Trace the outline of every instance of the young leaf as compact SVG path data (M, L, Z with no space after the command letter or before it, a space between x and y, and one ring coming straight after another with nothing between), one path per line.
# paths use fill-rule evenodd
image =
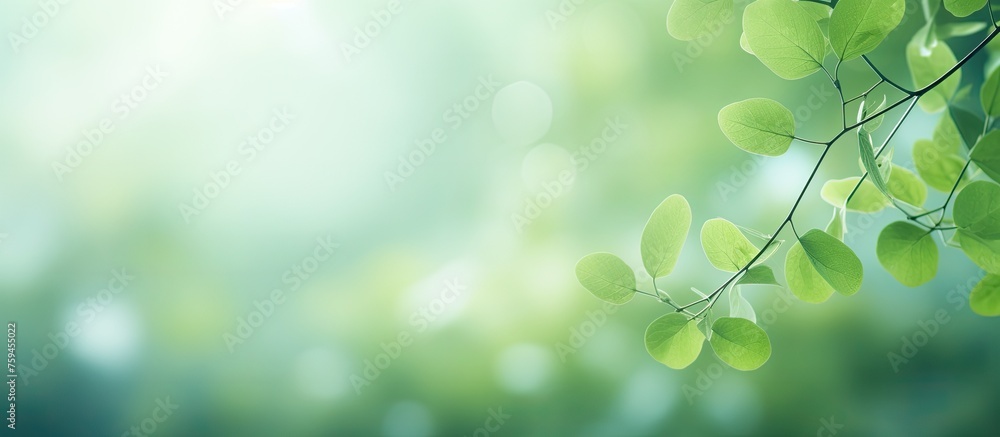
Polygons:
M860 260L852 250L842 242L820 230L813 229L800 237L799 241L806 255L817 271L826 281L831 286L840 293L846 295L852 295L859 291L863 278L863 267Z
M965 254L971 260L979 267L991 274L1000 275L1000 240L985 240L965 230L959 229L955 234L953 238L958 243Z
M958 37L963 37L972 35L981 31L987 27L987 23L983 22L961 22L957 23L945 23L937 26L937 30L938 36L942 39L946 39Z
M972 310L981 316L992 317L1000 316L1000 276L992 274L988 274L975 286L970 295L970 305Z
M733 13L733 0L674 0L667 14L667 29L669 34L676 39L683 41L693 40L703 33L710 30L710 26L723 24Z
M595 253L582 258L576 266L576 274L579 281L582 285L598 298L607 302L618 305L626 303L632 299L635 293L636 282L634 271L622 260L613 254L605 253Z
M880 192L889 197L889 190L883 172L891 169L891 165L886 169L880 168L876 160L871 137L869 133L863 129L858 128L859 144L859 148L861 160L865 169L868 173L868 177Z
M988 116L995 117L1000 116L1000 70L994 70L988 77L981 87L980 98L984 111Z
M731 104L721 110L718 117L720 127L729 140L742 149L751 153L767 156L778 156L784 154L788 149L794 137L795 125L794 118L791 112L779 103L769 99L755 98Z
M890 200L877 189L873 183L866 179L854 194L847 206L847 210L865 213L878 212L890 204ZM844 207L848 197L861 180L860 176L843 179L826 181L821 190L821 198L833 206L838 207Z
M713 333L710 343L717 356L723 361L735 369L745 371L755 370L760 367L769 359L771 352L771 346L767 334L759 327L749 320L742 318L723 317L718 319L712 326Z
M949 114L953 120L958 132L967 148L974 146L978 141L984 125L984 121L978 116L958 107L949 106Z
M842 241L846 232L845 213L847 212L842 208L835 206L833 216L826 229L827 233L841 241Z
M671 313L658 318L649 325L645 333L645 345L648 352L653 358L673 369L683 369L690 365L700 354L705 339L704 335L697 326L698 322L693 320L689 321L686 316L679 313Z
M895 198L910 205L918 207L922 207L926 201L927 195L927 187L914 173L903 167L892 163L892 172L888 184L890 194Z
M957 17L965 17L983 8L986 4L988 0L944 0L944 8Z
M986 181L976 181L971 183L960 192L956 198L954 205L954 219L956 226L965 231L986 240L993 240L1000 239L1000 185Z
M926 230L908 222L901 221L890 224L882 230L878 238L876 251L879 261L887 271L901 283L910 287L914 287L924 284L935 277L938 269L938 249L930 231Z
M970 159L986 174L995 181L1000 181L1000 131L991 131L984 136L974 147L970 155Z
M826 52L826 42L819 24L796 2L788 0L757 0L746 7L743 18L743 27L751 51L770 69L781 78L792 80L807 76L819 70Z
M653 212L642 233L640 248L644 267L651 277L656 278L662 277L671 273L679 257L690 228L692 216L690 207L686 199L679 195L672 195L663 201Z
M890 32L898 26L904 14L906 5L904 0L839 0L834 8L829 25L830 41L835 52L842 60L846 61L856 58L873 50L883 41Z
M701 231L702 245L705 253L712 265L721 270L731 272L737 272L749 263L757 253L758 249L732 223L720 218L708 220L704 225Z
M747 272L737 281L737 285L775 285L780 286L776 279L773 271L770 267L763 265L758 265L747 270Z
M800 243L796 242L787 252L785 266L785 277L789 288L796 297L807 303L822 303L828 300L835 291L816 270L806 254Z
M907 62L910 68L914 84L918 88L926 87L950 70L957 62L954 54L944 41L936 41L929 47L924 45L924 38L918 33L908 45L906 51ZM961 70L956 72L922 96L917 102L923 110L930 113L937 112L945 108L961 82Z
M744 318L756 324L756 315L750 303L742 296L740 288L737 284L730 291L729 297L730 309L730 316L736 318Z
M916 141L913 147L913 154L914 164L920 177L931 187L942 192L950 192L956 180L962 172L965 162L957 153L942 146L940 142L923 139Z

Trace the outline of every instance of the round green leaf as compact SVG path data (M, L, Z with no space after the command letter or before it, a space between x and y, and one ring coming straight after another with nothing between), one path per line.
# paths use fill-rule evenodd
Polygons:
M679 313L671 313L658 318L649 325L645 333L645 345L648 352L653 358L673 369L681 369L685 368L695 361L700 354L706 337L697 326L697 321L689 321L686 316Z
M1000 186L995 183L986 181L976 181L971 183L960 192L956 198L954 205L954 221L959 228L979 237L988 240L1000 239Z
M607 302L618 305L626 303L632 299L635 293L636 282L634 271L622 260L613 254L605 253L595 253L582 258L576 266L576 274L579 281L582 285L598 298Z
M957 17L965 17L983 8L986 4L988 0L944 0L944 8Z
M712 265L721 270L731 272L737 272L747 265L759 251L734 224L724 219L716 218L707 221L703 226L701 232L702 245L705 253Z
M847 205L847 210L856 212L869 213L880 211L890 204L890 200L878 190L873 183L866 179L860 186ZM860 176L843 179L826 181L821 190L821 198L835 207L844 207L848 197L861 180Z
M986 174L995 181L1000 181L1000 131L992 131L983 136L975 146L970 155L971 160Z
M938 269L938 249L933 239L931 232L908 222L899 221L891 224L882 230L877 241L877 255L880 262L887 271L901 283L910 287L914 287L924 284L935 277Z
M839 240L843 241L846 230L846 212L843 208L835 207L833 216L825 231Z
M717 356L723 361L735 369L745 371L755 370L760 367L769 359L771 352L771 345L767 334L758 326L749 320L742 318L723 317L718 319L712 326L713 335L711 336L710 343Z
M674 0L667 14L667 29L669 34L676 39L684 41L693 40L703 33L710 30L710 26L723 24L733 13L733 0Z
M908 44L906 52L907 61L910 68L914 84L918 88L926 87L950 70L957 62L954 54L946 43L935 39L930 47L925 46L926 38L919 31L912 41ZM960 84L961 80L961 71L957 71L948 78L920 97L918 103L924 111L932 113L944 109Z
M888 183L889 192L893 197L910 205L922 207L927 198L927 188L924 182L919 179L916 174L903 167L893 164L891 174Z
M953 106L949 106L948 111L948 115L953 119L955 124L964 144L970 148L977 143L982 131L984 124L984 120L977 115L958 107Z
M921 139L916 142L913 147L913 154L914 164L919 175L930 187L942 192L950 192L965 165L965 161L954 151L949 150L948 146L936 141Z
M758 265L747 270L747 272L737 281L737 285L776 285L780 286L776 279L773 271L770 267L763 265Z
M973 311L980 315L990 317L1000 316L1000 276L992 274L988 274L975 286L970 295L970 305Z
M904 14L906 5L904 0L840 0L836 4L832 13L829 26L830 41L836 54L843 60L851 60L874 50L886 37L890 32L898 26Z
M679 195L672 195L663 201L653 212L642 233L640 249L644 267L651 277L656 278L665 276L673 271L690 228L692 217L690 206L685 198Z
M813 229L800 237L799 241L808 258L821 276L825 279L827 283L840 293L846 295L852 295L860 290L863 278L863 267L861 262L854 252L841 241L818 229Z
M796 242L789 250L786 256L785 269L785 277L789 288L796 297L807 303L822 303L828 300L835 291L816 270L806 254L800 243Z
M718 118L721 129L728 139L737 146L748 152L766 156L778 156L784 154L789 148L794 136L795 126L794 118L791 112L781 104L770 99L754 98L731 104L723 108L720 112Z
M746 7L743 18L743 27L750 49L769 69L782 78L792 80L807 76L819 70L826 52L826 41L818 22L796 2L788 0L757 0Z
M978 266L989 273L1000 275L1000 240L985 240L960 228L955 235L955 239L960 245L964 253Z

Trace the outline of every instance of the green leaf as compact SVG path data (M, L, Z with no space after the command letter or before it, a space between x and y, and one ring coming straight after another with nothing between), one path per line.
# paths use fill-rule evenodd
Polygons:
M690 206L685 198L679 195L672 195L663 201L653 212L644 229L641 238L641 254L644 266L647 272L654 279L668 275L672 272L677 262L690 228L692 217Z
M873 183L866 179L857 190L847 206L847 210L865 213L873 213L881 210L890 204L890 200L878 190ZM860 177L853 177L844 179L826 181L821 190L821 197L830 204L836 207L844 207L847 198L858 184Z
M957 155L961 150L963 139L952 117L942 116L937 124L933 133L932 139L938 145L942 152L951 153Z
M895 198L910 205L918 207L922 207L926 201L928 193L926 185L914 173L903 167L893 164L891 176L888 182L889 193Z
M906 5L904 0L840 0L834 8L829 25L830 40L835 52L842 60L846 61L856 58L873 50L887 37L890 32L898 26L904 14Z
M736 318L741 318L746 319L756 324L756 315L750 303L742 296L740 288L737 284L730 291L729 297L730 309L730 316Z
M970 148L977 143L983 130L984 122L980 117L966 110L952 106L949 106L949 114L953 120L957 130L967 148Z
M885 107L887 100L884 94L880 102L876 104L871 101L866 101L861 105L859 107L859 112L857 121L860 122L868 117L869 114L875 113L881 110ZM873 132L880 127L884 119L885 115L883 114L869 121L860 127L860 130L869 133Z
M985 271L992 274L1000 274L1000 240L985 240L965 230L960 229L954 234L954 239L959 243L961 248L968 258Z
M935 277L938 269L938 249L930 231L926 230L908 222L900 221L891 224L884 228L878 237L876 253L881 264L890 274L903 284L910 287L914 287L924 284Z
M862 163L865 169L868 173L868 177L881 193L888 197L889 191L886 181L883 175L885 171L891 169L891 165L886 169L881 168L876 160L875 154L871 138L869 133L863 129L859 128L858 132L859 138L859 151Z
M712 326L712 335L710 343L717 356L723 361L735 369L745 371L755 370L760 367L769 359L771 352L771 346L767 334L759 327L749 320L742 318L723 317L718 319Z
M919 175L930 187L943 192L950 192L965 165L965 161L955 152L943 147L936 141L921 139L914 144L913 151L914 164Z
M944 0L944 8L957 17L965 17L983 8L986 4L988 0Z
M1000 116L1000 70L994 70L988 77L982 86L980 94L981 103L985 113L992 117Z
M908 45L906 51L907 59L915 87L921 89L933 83L958 63L952 51L945 42L935 40L933 44L929 46L924 45L923 37L918 33ZM961 72L960 69L925 94L917 102L923 110L930 113L937 112L945 108L961 82Z
M740 46L745 52L749 54L754 55L753 51L752 50L749 45L745 32L741 33L740 42Z
M822 62L826 52L826 42L819 24L796 2L788 0L757 0L746 7L743 18L743 27L751 51L770 69L781 78L792 80L807 76L822 68Z
M796 242L787 252L785 266L785 277L789 288L796 297L807 303L822 303L828 300L835 291L817 271L803 249L800 243Z
M826 232L839 240L843 241L846 231L845 214L846 212L843 208L835 207L833 216L826 229Z
M971 160L986 174L995 181L1000 181L1000 131L991 131L984 136L973 148L970 155Z
M715 218L707 221L703 226L701 232L702 245L705 253L712 265L721 270L731 272L737 272L749 263L759 250L744 236L734 224L721 218Z
M737 282L738 285L775 285L780 286L776 279L773 271L770 267L763 265L758 265L747 270L747 271Z
M831 17L832 9L829 5L810 2L800 2L797 3L802 7L804 11L808 13L812 19L822 24L824 21L828 21Z
M697 326L698 322L693 320L689 321L686 316L679 313L671 313L658 318L649 325L645 333L645 345L648 352L653 358L673 369L683 369L693 363L700 354L705 339L704 335Z
M751 153L767 156L778 156L784 154L788 149L794 137L795 125L794 118L791 112L779 103L769 99L759 98L754 98L731 104L721 110L718 117L720 127L729 140L742 149Z
M972 310L976 313L983 316L990 317L1000 316L1000 276L989 274L982 279L973 289L970 295L970 305Z
M613 254L605 253L594 253L583 258L577 263L576 270L577 278L582 285L598 298L607 302L618 305L626 303L632 299L635 293L636 282L634 271L622 260Z
M722 24L733 14L733 0L675 0L668 11L667 18L667 29L669 34L678 40L687 41L693 40L703 33L710 30L710 26Z
M983 22L959 22L957 23L944 23L937 26L937 33L940 38L944 39L969 36L981 31L987 27L987 23Z
M954 205L954 222L959 228L979 237L988 240L1000 239L1000 185L986 181L976 181L971 183L960 192L956 198Z
M799 241L808 258L818 272L826 281L831 286L840 293L846 295L852 295L859 291L863 278L863 266L854 252L842 242L830 235L818 229L813 229L800 237Z

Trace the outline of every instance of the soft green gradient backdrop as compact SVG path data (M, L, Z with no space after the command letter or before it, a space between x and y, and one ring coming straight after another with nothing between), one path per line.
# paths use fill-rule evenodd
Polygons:
M669 1L586 1L553 27L545 14L560 7L556 1L403 2L401 12L349 63L341 50L383 1L247 0L220 19L210 0L157 2L96 1L67 3L25 46L0 48L0 234L0 317L20 323L19 350L22 368L69 322L83 323L81 331L30 383L18 385L21 435L118 436L151 415L157 399L168 397L180 407L156 430L156 436L473 435L499 407L510 416L493 436L823 435L823 421L834 417L842 436L995 435L998 421L997 323L946 299L978 271L965 257L944 248L938 279L917 289L905 289L878 266L873 247L879 227L900 217L889 211L872 222L850 214L851 243L867 266L862 292L817 306L795 301L767 326L775 353L760 371L718 370L709 347L688 370L672 371L650 359L642 344L644 328L666 308L641 296L615 313L565 362L555 350L602 305L575 282L574 265L586 253L610 250L639 268L638 240L648 214L668 195L679 193L691 200L696 223L676 272L661 284L686 299L688 288L712 289L726 277L710 267L695 236L702 221L719 216L769 233L783 217L819 152L817 146L798 144L783 158L755 159L725 141L715 117L725 104L751 97L773 97L799 113L802 136L824 140L840 127L834 94L815 110L807 109L810 96L834 91L820 74L795 82L781 81L739 47L740 24L735 20L709 41L686 43L669 38L664 24ZM332 235L340 249L231 354L222 337L282 283L283 272L312 252L317 237ZM511 218L551 180L617 116L628 128L519 233ZM189 224L177 209L232 160L242 162L242 172ZM897 374L886 357L941 308L951 319ZM106 117L116 129L61 182L50 167ZM413 342L358 395L349 379L403 330L412 333ZM904 84L909 82L901 50L921 19L913 14L872 56ZM448 136L411 176L390 190L383 176L438 127ZM442 117L489 76L509 89L484 101L457 130ZM84 324L76 307L95 296L121 266L136 279L92 320ZM158 66L169 75L124 120L111 108L116 98L142 82L147 66ZM251 163L238 150L244 138L265 127L280 107L296 117ZM413 312L432 303L449 279L465 285L465 292L420 333L410 319ZM909 144L929 135L937 116L916 113L897 137L897 162L909 165ZM856 145L843 140L821 172L822 179L858 175ZM0 30L17 33L39 4L20 0L0 5ZM817 183L796 218L799 229L825 226L831 209L819 200ZM757 287L745 293L761 313L781 302L777 288ZM843 68L851 93L865 89L871 77L858 61ZM965 81L981 81L982 61L967 68ZM700 384L705 392L689 400L683 388ZM953 45L961 55L975 43L971 37ZM693 56L680 69L676 56Z

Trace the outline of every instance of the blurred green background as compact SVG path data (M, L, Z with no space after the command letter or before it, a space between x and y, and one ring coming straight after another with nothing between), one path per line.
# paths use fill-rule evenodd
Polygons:
M653 207L673 193L690 199L697 224L717 216L769 233L783 218L820 151L803 143L781 158L757 159L730 145L716 126L716 114L725 104L751 97L771 97L794 109L804 138L826 139L839 129L838 103L824 75L784 82L739 48L740 14L715 35L688 43L670 39L664 24L670 1L336 1L280 0L137 2L102 0L88 2L4 2L0 18L8 43L0 56L0 317L18 324L18 434L46 436L117 436L151 424L155 435L192 436L609 436L674 435L887 436L996 435L1000 380L996 321L971 314L963 294L979 270L956 250L945 247L937 279L914 290L896 283L878 264L873 251L878 229L899 217L892 210L872 219L850 214L848 241L867 265L863 291L816 306L784 297L779 288L759 287L745 291L772 339L774 354L764 367L749 374L722 367L707 347L697 362L684 371L670 370L647 356L642 332L666 307L641 297L611 312L575 282L574 263L588 252L611 251L639 268L638 236ZM688 288L713 289L727 277L711 268L693 234L675 273L660 284L681 299L694 298ZM905 23L872 56L888 74L909 85L902 49L922 20L911 2ZM896 162L910 168L909 147L917 138L928 138L938 116L916 112L896 138ZM821 171L820 180L859 175L856 146L843 140ZM825 226L832 210L818 198L818 182L796 217L798 229ZM948 317L904 364L889 362L940 310ZM874 77L857 61L842 68L849 93L862 92ZM329 260L313 264L308 258L327 235L337 246ZM122 268L134 278L120 293L101 292ZM982 82L983 58L966 67L963 82ZM212 195L195 215L185 210L206 187ZM974 35L951 44L960 57L979 40ZM156 410L164 402L178 406L164 419ZM105 125L96 147L80 146ZM265 304L275 289L284 292L279 304ZM366 378L367 363L388 365ZM240 172L220 177L234 161Z

